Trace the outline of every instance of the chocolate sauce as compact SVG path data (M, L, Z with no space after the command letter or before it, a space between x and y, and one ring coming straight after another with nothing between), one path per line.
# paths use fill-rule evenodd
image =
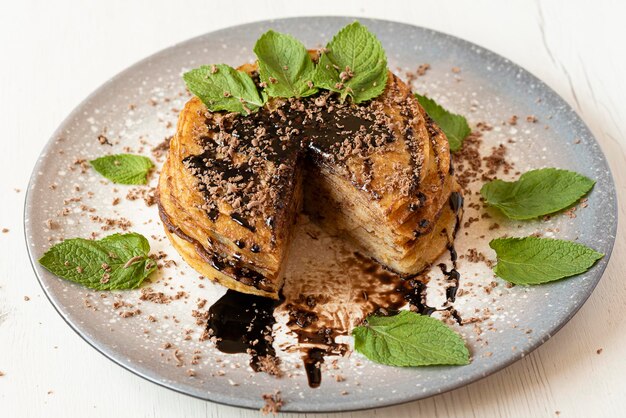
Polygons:
M464 200L463 195L459 192L452 192L449 198L449 203L451 208L456 216L456 222L455 227L453 233L453 237L455 237L461 225L460 219L462 215Z
M458 312L453 306L447 306L449 307L443 309L443 311L448 311L458 324L462 326L463 325L463 321Z
M448 285L446 289L446 299L448 303L452 303L456 301L456 296L459 286L460 275L457 269L457 254L452 240L448 245L448 249L452 266L450 270L448 270L446 265L442 263L438 265L444 275L447 277ZM452 192L449 199L450 208L454 211L456 217L456 221L453 233L453 237L455 237L461 224L460 219L462 212L464 199L460 192Z
M321 367L324 361L324 356L326 355L326 351L322 349L318 348L312 348L307 351L305 356L303 359L305 370L307 377L308 383L311 388L316 388L320 386L322 380Z
M219 211L214 207L207 212L207 214L208 216L211 221L215 222L219 216Z
M418 276L413 277L405 280L401 291L404 295L404 300L409 303L409 306L419 314L429 316L437 310L437 309L426 304L426 298L427 284L423 279Z
M236 292L229 289L209 310L207 329L210 335L216 338L216 348L225 353L251 353L250 365L254 371L259 371L259 361L262 356L275 356L275 351L272 345L272 327L275 322L273 314L275 307L279 302L263 297Z
M455 260L451 261L453 266L448 272L446 264L442 263L438 265L444 275L447 277L448 285L446 289L446 297L447 301L451 303L455 302L457 292L459 287L459 283L460 275L456 268L456 262ZM454 250L452 247L450 253L452 254Z
M239 214L235 213L231 213L230 216L236 223L251 231L251 232L255 232L256 228L252 225L244 218Z

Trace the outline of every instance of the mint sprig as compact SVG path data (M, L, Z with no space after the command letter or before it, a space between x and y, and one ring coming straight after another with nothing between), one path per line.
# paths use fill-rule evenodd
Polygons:
M143 156L128 154L118 154L101 157L89 162L95 170L103 176L115 183L130 185L142 185L147 183L147 175L154 165L150 159Z
M312 60L303 44L291 36L270 30L262 35L255 44L254 51L258 59L259 75L263 88L260 92L252 79L248 74L223 64L202 66L185 73L183 77L188 89L202 101L210 111L223 111L236 112L246 115L254 112L264 105L269 97L305 97L314 94L321 88L339 93L342 101L350 96L355 103L360 103L376 97L384 91L388 75L386 55L379 40L364 26L357 21L341 29L327 45L320 57L317 66Z
M503 214L512 219L519 220L531 219L556 212L569 207L590 191L594 185L595 181L572 171L553 168L543 168L545 169L532 170L525 173L516 181L510 182L499 180L494 180L482 186L480 193L487 203L501 210Z
M110 235L100 240L94 241L80 238L68 239L51 247L39 260L40 264L55 275L95 290L120 290L137 288L156 268L156 263L149 256L150 247L146 238L136 233Z
M465 117L448 111L433 100L418 94L414 94L420 104L426 112L441 129L447 137L451 151L455 152L461 149L464 139L472 132Z
M556 239L532 237L522 238L500 238L492 240L489 245L497 253L497 264L493 269L496 275L509 282L522 285L530 285L546 283L583 273L593 266L604 255L578 243Z
M301 42L289 35L270 30L262 35L255 44L254 51L258 59L260 80L266 85L265 90L270 97L303 97L312 95L318 91L313 85L314 64L305 47Z
M246 73L235 69L225 64L205 65L185 73L183 77L188 89L195 95L212 111L220 111L237 112L245 115L253 113L260 107L264 105L264 100L259 93L253 79Z
M368 316L364 325L355 327L352 333L355 339L355 350L375 362L387 365L404 367L415 366L442 365L464 365L469 363L469 352L461 336L437 319L407 311L402 311L396 316Z
M379 96L385 89L388 74L386 57L385 52L379 40L364 26L357 21L341 29L327 45L319 59L313 79L315 86L340 93L342 101L349 95L355 103L360 103Z

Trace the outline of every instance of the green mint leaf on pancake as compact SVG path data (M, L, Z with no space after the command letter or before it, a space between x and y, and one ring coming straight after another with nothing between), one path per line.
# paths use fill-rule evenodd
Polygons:
M97 241L78 238L64 240L50 248L39 260L40 264L54 274L62 278L96 290L120 290L137 288L156 268L156 262L149 257L150 246L146 238L136 233L114 234Z
M470 134L471 130L465 117L448 111L431 99L415 93L415 96L426 112L441 129L447 137L451 151L455 152L461 149L464 139Z
M378 96L384 91L388 75L386 55L379 40L364 26L357 21L341 29L327 45L320 57L313 79L315 86L340 93L342 101L349 95L356 104L369 100Z
M434 318L407 311L402 311L394 316L369 316L364 324L354 328L352 333L355 339L355 350L375 362L387 365L404 367L438 365L464 365L469 363L469 352L461 336L442 322Z
M499 238L491 241L490 246L497 253L497 264L493 269L496 275L509 282L521 285L530 285L546 283L583 273L593 266L603 255L581 244L569 241L555 239L532 237L522 238Z
M129 154L117 154L98 158L89 162L93 168L104 177L118 184L135 185L143 185L147 183L147 176L149 172L154 166L151 160L147 157Z
M270 30L262 35L255 44L254 51L258 59L259 72L261 81L266 84L265 90L270 97L281 97L285 98L310 96L318 91L313 85L314 64L304 45L299 41L291 36Z
M572 205L591 190L596 182L575 172L553 168L545 168L525 172L517 181L508 182L497 179L485 184L480 191L482 196L489 205L496 207L505 215L511 219L520 220L532 219L559 211Z
M183 77L188 89L202 101L210 111L220 111L237 112L246 115L254 112L263 105L264 101L260 95L254 82L248 74L224 64L205 65L185 73Z

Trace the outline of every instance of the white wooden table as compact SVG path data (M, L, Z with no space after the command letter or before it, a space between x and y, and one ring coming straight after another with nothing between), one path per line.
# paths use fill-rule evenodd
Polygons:
M38 154L55 128L77 103L109 77L151 53L195 35L236 24L267 18L319 14L366 16L400 21L428 27L462 37L510 58L547 82L579 112L600 142L612 168L622 204L626 187L626 49L625 1L500 1L387 1L318 0L303 2L291 0L256 0L188 1L185 8L170 0L131 1L125 0L89 1L0 1L0 229L9 228L9 233L0 233L0 372L0 417L175 417L187 416L254 417L259 413L196 400L149 383L113 364L87 345L63 321L43 295L27 259L22 228L23 192ZM486 379L447 394L388 409L345 414L351 417L382 416L492 417L501 416L554 416L571 417L626 416L626 283L623 272L626 267L626 247L622 222L614 253L603 280L584 307L560 333L523 360Z

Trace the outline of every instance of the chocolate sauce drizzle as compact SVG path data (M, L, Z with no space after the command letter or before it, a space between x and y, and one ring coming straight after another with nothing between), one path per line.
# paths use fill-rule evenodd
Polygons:
M312 348L307 351L303 361L307 377L308 383L311 388L318 388L321 384L322 378L321 367L324 362L324 356L328 354L327 351L319 348Z
M272 345L272 327L275 322L273 313L276 306L281 303L268 298L237 292L229 289L209 310L209 316L207 324L207 329L211 337L215 337L216 348L225 353L247 353L251 354L250 365L254 371L260 371L260 358L267 356L275 357L275 351Z

